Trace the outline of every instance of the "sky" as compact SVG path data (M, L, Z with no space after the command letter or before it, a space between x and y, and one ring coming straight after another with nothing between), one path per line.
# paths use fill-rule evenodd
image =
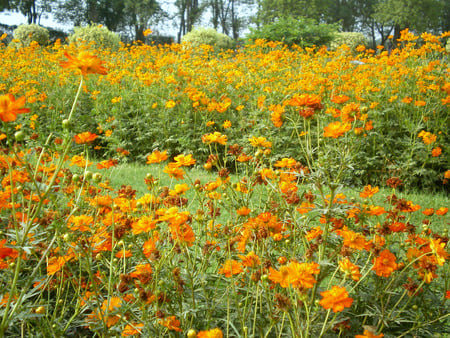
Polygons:
M16 25L27 24L27 18L20 13L8 11L0 12L0 23L8 25ZM38 24L47 27L61 30L67 33L69 33L73 27L72 25L66 25L56 22L52 17L50 12L45 19L43 16ZM157 30L160 34L165 35L176 37L177 33L177 28L173 24L162 23L155 27L148 27L155 31ZM170 0L162 2L161 7L165 10L170 13L175 11L173 4L175 0Z
M8 12L1 12L0 15L0 23L8 25L14 25L27 24L27 19L25 16L20 13L6 11ZM70 28L56 22L51 18L50 17L48 18L41 18L40 24L43 26L57 29L61 29L67 32Z

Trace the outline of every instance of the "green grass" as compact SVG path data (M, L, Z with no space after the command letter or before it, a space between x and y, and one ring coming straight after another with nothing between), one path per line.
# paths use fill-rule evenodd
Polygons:
M144 180L147 174L151 174L156 178L160 178L159 187L167 186L173 188L175 184L186 183L190 185L189 179L193 181L199 179L202 184L213 181L218 177L216 172L209 172L201 168L185 169L186 175L184 180L177 180L169 178L168 175L162 172L164 165L159 166L154 164L150 165L146 165L135 163L126 163L107 170L102 171L104 178L110 180L110 185L115 189L119 188L123 185L129 185L136 190L137 198L149 192ZM387 187L380 187L380 191L367 201L367 204L384 206L387 210L388 204L386 197L394 192L398 198L403 198L421 206L420 211L410 215L411 219L405 219L417 227L422 226L422 220L426 217L420 212L428 208L432 208L436 209L450 205L450 196L444 191L432 193L428 192L394 190ZM430 226L433 231L442 231L448 227L448 223L442 217L432 216ZM357 188L348 188L344 187L341 191L349 199L354 198L360 201L359 193L363 187ZM186 197L191 201L194 196L192 188L187 193ZM239 178L235 175L231 175L231 182L237 182Z

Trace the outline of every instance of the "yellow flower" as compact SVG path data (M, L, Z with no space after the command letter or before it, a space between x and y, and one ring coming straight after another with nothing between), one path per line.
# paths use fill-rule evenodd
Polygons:
M175 101L171 100L170 100L166 102L165 107L169 109L175 107L176 103Z
M82 75L92 74L96 74L107 75L107 69L103 67L104 61L98 59L98 57L87 51L80 51L76 57L71 55L66 52L63 54L67 57L68 61L64 61L60 62L61 67L71 69L80 70Z
M273 144L264 137L258 137L252 136L252 137L248 139L250 143L253 147L263 147L270 148L272 145Z

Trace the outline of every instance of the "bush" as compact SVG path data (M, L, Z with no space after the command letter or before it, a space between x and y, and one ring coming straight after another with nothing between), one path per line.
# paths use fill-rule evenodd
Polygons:
M196 28L182 37L182 42L188 43L193 47L197 47L204 44L212 46L218 49L228 49L233 48L234 44L232 39L226 35L218 32L212 28Z
M148 37L147 37L149 41L149 44L162 45L168 44L172 44L174 40L175 39L171 36L157 35L153 35Z
M368 42L366 38L363 33L357 32L338 32L340 33L336 33L334 38L330 43L330 49L334 50L336 49L340 46L345 44L346 45L352 50L356 49L357 46L362 45L367 46Z
M264 26L258 30L254 29L251 29L251 33L247 36L250 40L263 39L270 41L280 41L290 46L295 44L301 47L308 47L324 45L332 41L337 31L338 26L334 24L318 24L314 19L306 18L301 18L297 19L290 17L286 18L281 18L275 22Z
M30 24L28 25L21 25L16 28L13 33L14 39L17 41L12 41L10 45L15 47L18 46L25 47L29 46L31 42L35 41L40 45L46 45L49 40L49 33L47 29L41 26L34 24Z
M57 40L65 41L68 35L66 32L56 29L49 28L49 37L50 43L54 43Z
M93 24L88 26L82 27L74 27L74 33L69 36L69 42L77 44L80 43L94 43L96 48L108 48L113 50L117 50L120 46L120 37L116 34L110 31L105 27L98 25Z

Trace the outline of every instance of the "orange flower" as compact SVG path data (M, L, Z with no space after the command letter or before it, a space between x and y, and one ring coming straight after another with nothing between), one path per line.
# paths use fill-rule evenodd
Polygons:
M297 106L310 107L314 109L322 109L321 98L319 95L313 94L300 94L302 95L295 94L287 103L291 106Z
M314 228L310 230L309 230L305 236L305 238L309 241L310 241L316 238L322 234L323 234L323 231L320 226L318 226Z
M360 197L363 198L368 198L372 197L375 193L379 192L379 188L377 187L372 188L371 185L366 185L363 190L360 194Z
M223 128L226 129L230 128L232 125L231 121L227 120L225 120L222 125Z
M175 107L176 106L176 102L172 100L170 100L166 102L165 107L170 109L171 108Z
M163 319L159 321L160 324L166 327L170 330L174 330L175 331L180 332L183 330L179 328L181 324L179 320L174 316L170 316L168 317Z
M104 315L106 312L107 307L108 309L108 313L111 313L116 311L120 308L122 303L122 299L118 297L113 296L109 300L105 299L102 304L101 308L102 312L102 314L101 314L96 311L94 311L94 315L95 314L97 318L104 320ZM110 327L116 324L121 318L122 317L118 314L114 315L108 315L108 317L106 320L107 327Z
M428 208L423 211L421 212L426 216L431 216L433 215L435 210L432 208Z
M289 264L285 266L281 266L279 271L276 270L269 266L269 278L272 282L280 284L281 287L286 288L292 285L292 287L305 288L312 288L316 282L314 275L320 272L318 263L298 263L294 261Z
M164 168L163 172L168 174L169 176L169 177L177 179L184 179L184 176L185 172L180 168L176 165L173 165L173 163L170 163L169 165Z
M344 238L343 244L348 247L359 250L365 249L367 242L365 236L361 234L348 229L346 225L343 228L336 231L336 234Z
M221 330L219 328L215 328L213 329L204 331L200 331L198 332L196 337L199 338L223 338L223 334Z
M251 211L252 210L245 206L244 206L240 208L235 211L239 214L237 215L243 216L247 216Z
M446 207L441 207L437 210L436 210L435 214L441 216L445 215L447 213L449 209Z
M335 103L340 104L344 103L350 99L351 98L345 95L336 95L331 98L331 101Z
M152 218L153 217L144 215L136 222L132 224L132 233L136 235L141 233L144 232L148 233L151 230L155 229L157 221L152 219Z
M313 288L313 287L316 282L316 278L312 275L316 274L316 275L320 273L319 265L316 263L298 263L294 261L288 265L289 271L289 280L293 287L303 288L307 288L309 289Z
M92 162L88 161L82 156L78 155L74 155L71 159L70 162L71 160L70 166L74 165L78 166L82 168L92 165Z
M358 266L350 262L351 261L347 258L346 257L343 261L339 261L339 267L342 272L347 276L356 281L360 279L362 275L361 274Z
M143 245L143 253L147 258L151 256L156 250L156 245L155 241L151 238L149 238Z
M381 252L379 256L373 260L373 264L374 264L373 268L372 268L378 276L387 277L391 275L393 271L397 270L398 266L396 262L396 258L394 254L393 254L387 249L386 249Z
M186 155L181 154L177 156L174 159L176 166L179 167L186 166L186 167L194 165L196 162L196 161L193 157L192 159L192 154Z
M254 147L263 147L270 148L272 145L273 144L264 137L258 137L252 136L249 140L250 144Z
M252 251L245 256L241 255L238 255L238 256L242 261L244 266L247 267L255 267L261 264L261 262L258 256Z
M144 324L142 323L134 323L132 324L127 324L123 330L121 335L122 337L126 337L130 336L139 335L144 327Z
M76 135L75 134L74 139L77 144L85 144L89 143L93 141L97 138L97 135L88 131Z
M309 212L315 208L315 205L311 203L304 201L306 202L302 202L300 206L295 209L301 214L305 214Z
M148 28L148 29L145 30L144 29L143 34L145 37L151 34L152 34L152 30Z
M91 216L83 215L79 215L81 216L71 216L68 221L68 223L73 225L68 226L71 231L75 231L78 230L82 232L89 231L91 230L91 226L92 226L94 222L94 218Z
M428 145L433 143L436 141L437 137L436 135L426 131L422 130L418 135L419 138L420 136L423 140L424 144Z
M66 256L61 256L59 257L50 257L47 264L47 275L51 276L52 275L53 275L61 269L66 263L67 262L73 258L71 256L65 257Z
M433 151L431 153L433 157L437 157L441 155L442 153L442 149L439 147L437 147L431 150Z
M387 212L386 211L384 208L385 207L378 206L374 206L370 205L369 208L368 214L375 216L379 216Z
M118 160L114 159L108 159L110 160L105 160L100 162L96 165L97 169L108 169L117 165L118 164Z
M222 266L222 267L218 272L225 275L225 277L230 277L233 275L235 275L241 273L243 270L242 264L241 263L234 260L227 260Z
M378 335L375 334L368 330L364 330L364 331L363 335L355 335L355 338L380 338L384 336L383 332Z
M26 100L25 96L21 97L16 100L12 94L8 94L0 96L0 119L4 122L11 122L16 120L18 114L27 113L31 110L27 108L22 108L25 104Z
M226 145L227 141L228 140L226 135L224 135L219 132L213 132L215 133L206 134L201 137L203 143L208 144L214 143L218 143L222 145Z
M429 245L432 252L435 255L437 264L442 266L445 262L450 257L449 253L445 250L446 243L445 242L441 242L441 239L430 239L430 243Z
M67 57L68 61L64 61L60 62L61 67L71 69L80 70L82 75L92 74L96 74L107 75L107 69L102 66L104 62L98 58L98 57L87 51L80 51L76 57L72 56L66 52L63 54Z
M405 230L406 230L406 224L402 222L393 222L393 223L389 225L389 229L393 232L401 232Z
M351 124L346 122L344 123L339 122L341 121L331 122L328 126L327 125L324 129L324 137L328 137L337 138L344 135L345 133L351 129Z
M450 179L450 170L447 170L444 174L444 178L449 179Z
M291 168L297 165L298 163L295 159L291 158L284 158L281 160L277 161L274 165L275 167L284 168Z
M154 151L153 151L151 155L147 156L147 164L158 163L167 160L168 156L167 154L167 150L166 150L161 153L160 151L156 150Z
M279 271L276 270L271 267L269 267L269 275L268 277L272 282L280 284L281 287L285 288L289 287L290 283L289 278L289 267L287 266L281 266Z
M283 115L285 111L285 107L279 104L278 104L276 105L271 105L267 108L272 112L271 115L271 121L273 122L274 126L279 128L280 127L283 125Z
M348 293L345 287L333 286L331 290L322 292L320 293L323 298L319 303L324 309L332 309L334 313L343 311L345 307L351 307L352 303L353 303L353 299L348 296Z
M8 247L4 247L5 243L6 243L6 239L4 239L0 241L0 259L2 259L6 257L10 257L14 258L18 256L18 252L14 249Z

